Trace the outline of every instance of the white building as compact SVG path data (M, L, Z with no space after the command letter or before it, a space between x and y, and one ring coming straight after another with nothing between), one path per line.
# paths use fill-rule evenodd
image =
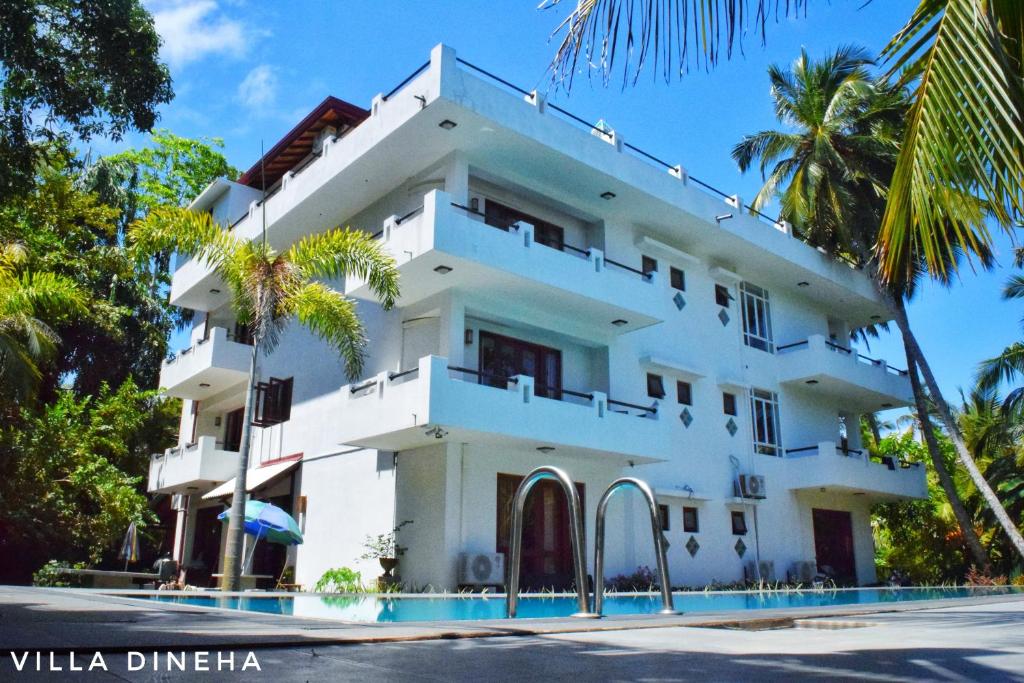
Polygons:
M383 312L357 277L333 284L357 300L371 340L364 377L346 378L337 355L296 324L259 368L267 405L254 431L249 486L255 496L290 508L304 529L305 541L286 559L308 589L327 568L350 566L369 578L381 573L376 563L361 560L363 538L412 519L399 533L401 578L411 587L456 588L460 554L492 554L506 549L509 499L520 476L545 463L568 471L583 493L590 563L596 503L610 481L627 474L651 482L665 510L671 574L675 586L737 581L759 556L764 574L781 580L809 562L857 584L875 581L869 510L878 501L926 496L924 469L895 462L872 462L860 448L859 415L911 403L906 374L850 350L849 330L892 317L867 276L795 239L787 227L750 216L738 198L715 194L680 168L661 165L606 127L586 127L536 94L522 94L437 46L424 67L365 111L330 97L264 157L268 198L260 203L260 163L236 182L217 180L194 202L240 235L257 238L265 221L269 242L282 249L303 235L343 224L376 233L400 265L402 296L394 310ZM171 303L198 311L191 346L163 368L162 386L184 400L179 446L152 458L149 491L180 494L176 554L186 564L215 569L224 539L215 517L228 499L236 461L249 346L233 319L224 287L200 262L181 263L173 279ZM530 497L524 556L524 586L564 585L572 572L563 493L543 484ZM623 494L609 507L608 574L654 565L649 524L639 500ZM258 548L254 572L276 573L286 560L280 546ZM762 475L763 498L741 488Z

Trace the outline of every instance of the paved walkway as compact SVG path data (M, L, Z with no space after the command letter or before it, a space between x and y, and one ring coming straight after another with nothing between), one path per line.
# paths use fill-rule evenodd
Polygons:
M882 614L855 608L836 610L828 618L799 619L806 610L591 621L547 620L437 624L357 624L176 606L170 608L78 591L0 587L0 680L224 680L232 675L215 669L216 651L235 652L235 676L252 649L262 671L246 670L245 680L518 680L777 680L838 678L886 681L1024 680L1024 600L1004 597L942 603L945 607L924 610L908 602ZM166 652L198 649L210 650L211 673L197 674L189 651L188 674L166 671ZM48 651L56 649L55 663L63 672L35 672L34 658L18 673L10 652L20 657L24 650L43 650L43 669L49 666ZM78 666L87 666L94 651L102 652L108 672L68 673L70 651L76 652ZM145 656L145 670L129 671L129 650L143 651L131 663Z

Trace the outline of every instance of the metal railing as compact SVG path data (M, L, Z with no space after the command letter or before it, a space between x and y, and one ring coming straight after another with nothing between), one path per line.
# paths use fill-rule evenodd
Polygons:
M855 455L859 457L864 454L864 450L840 446L836 446L836 452L841 453L846 456L850 456ZM808 446L789 449L785 449L785 454L788 456L799 453L819 450L819 445L814 445L812 446Z
M907 376L908 371L889 365L882 359L876 359L860 353L849 347L845 347L830 340L825 339L825 346L835 352L850 356L855 356L858 361L866 364L885 368L888 373L900 376ZM808 347L810 342L807 338L799 341L782 345L776 347L776 352L779 353L802 347Z
M605 518L609 501L616 492L627 487L633 487L640 491L649 509L662 602L662 608L659 613L665 615L675 614L679 613L674 607L666 553L669 544L662 531L662 523L656 498L649 485L645 482L636 478L624 477L613 481L606 490L598 503L595 528L595 562L594 614L602 616L604 593L604 568Z
M531 471L520 483L513 498L509 543L509 556L506 585L507 589L506 604L508 618L514 618L517 612L522 548L522 539L525 503L530 490L541 480L550 479L557 481L561 486L567 499L570 534L577 600L577 611L572 617L592 618L596 616L589 607L584 538L580 498L576 487L567 473L559 468L548 466L542 466Z

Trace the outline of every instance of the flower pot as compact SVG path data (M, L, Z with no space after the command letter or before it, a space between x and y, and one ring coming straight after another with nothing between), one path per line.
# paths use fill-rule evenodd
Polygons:
M397 566L398 562L398 558L387 558L383 557L378 559L381 566L384 570L386 576L390 577L393 569Z

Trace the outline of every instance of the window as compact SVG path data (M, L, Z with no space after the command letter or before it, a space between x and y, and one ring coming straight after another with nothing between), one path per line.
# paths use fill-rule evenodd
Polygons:
M699 533L699 522L698 509L695 507L683 507L683 516L684 532L691 533Z
M745 535L747 532L747 527L745 519L745 513L742 511L735 510L731 511L732 533L735 535Z
M689 382L681 381L677 381L677 402L684 405L692 405L692 387Z
M234 452L240 451L242 429L244 414L244 408L240 408L229 412L225 414L224 450Z
M485 223L494 227L507 231L513 226L521 221L534 226L534 241L540 244L563 251L564 241L564 229L558 226L492 200L488 199L485 203Z
M653 272L657 272L658 268L658 264L657 260L648 256L644 255L642 258L642 266L641 270L645 275L649 274Z
M715 284L715 297L716 303L720 306L728 308L730 304L729 302L733 298L729 292L728 288L723 285Z
M647 393L649 397L661 399L665 397L666 393L664 387L662 376L656 374L648 373L647 376Z
M751 393L751 402L754 446L757 453L777 456L781 455L781 438L779 424L779 407L777 394L759 389L754 389Z
M675 267L670 267L670 284L672 288L682 291L685 291L685 272Z
M662 531L670 531L670 510L668 505L659 504L658 508L661 521L661 525Z
M293 378L282 379L270 378L269 382L260 382L255 386L253 426L265 427L282 423L290 419L290 413L292 398Z
M723 392L723 412L728 415L737 416L736 399L734 394L727 392Z
M479 367L483 374L479 378L480 383L501 388L507 388L507 378L516 375L526 375L534 378L534 387L535 395L558 400L562 399L562 381L561 352L556 349L481 330L479 334Z
M767 290L745 282L740 285L742 305L744 341L746 345L771 353L774 350L769 299Z

